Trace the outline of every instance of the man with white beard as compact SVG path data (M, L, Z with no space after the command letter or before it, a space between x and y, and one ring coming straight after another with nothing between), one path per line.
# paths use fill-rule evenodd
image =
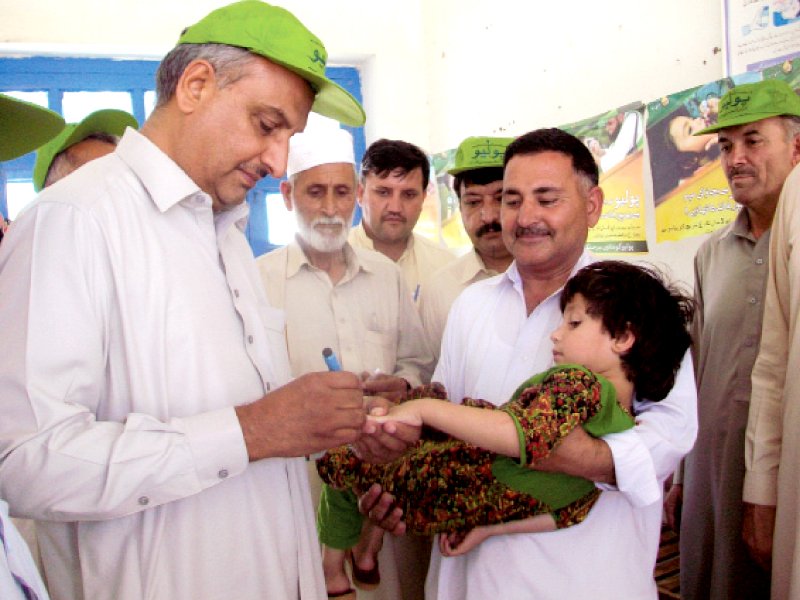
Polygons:
M337 128L293 135L291 139L287 170L288 180L280 184L286 208L295 213L298 229L295 239L285 247L261 256L257 261L270 304L285 312L286 336L293 377L327 369L322 354L324 348L332 348L343 370L361 374L366 395L378 395L394 400L404 399L409 388L428 382L434 366L433 355L426 343L420 320L399 268L389 259L376 251L351 247L347 240L355 208L357 180L351 135L347 131ZM344 570L345 549L356 545L357 539L327 539L322 532L323 563L329 595L347 591L350 585ZM387 582L396 579L392 543L388 543L381 557L382 576ZM313 467L310 471L314 499L318 498L319 480Z

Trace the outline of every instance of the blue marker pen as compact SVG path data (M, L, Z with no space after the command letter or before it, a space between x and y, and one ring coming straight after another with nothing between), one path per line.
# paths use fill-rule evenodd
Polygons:
M329 371L341 371L341 367L336 356L331 348L327 347L323 349L322 354Z

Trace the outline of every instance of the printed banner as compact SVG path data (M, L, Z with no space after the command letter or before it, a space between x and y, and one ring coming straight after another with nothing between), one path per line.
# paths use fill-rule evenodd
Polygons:
M727 78L669 95L648 104L646 131L652 177L656 230L656 242L673 241L713 231L734 219L737 213L737 207L731 196L720 162L716 134L697 136L693 134L716 122L719 99L736 84L732 79ZM748 79L759 80L759 74Z
M800 0L725 0L725 34L727 71L729 75L747 72L755 72L797 56L800 52Z
M647 253L643 175L644 103L635 102L577 122L560 127L582 140L593 154L600 168L600 185L604 192L604 208L598 224L590 231L586 247L598 254Z
M463 226L460 211L458 197L452 189L452 177L446 171L454 165L456 149L451 149L429 156L433 171L431 181L436 191L437 204L441 226L440 235L446 246L452 249L461 249L468 250L471 246L471 242Z

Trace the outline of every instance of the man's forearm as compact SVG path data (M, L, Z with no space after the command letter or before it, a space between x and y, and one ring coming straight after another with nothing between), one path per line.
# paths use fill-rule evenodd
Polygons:
M537 463L533 468L537 470L552 472L560 472L588 479L595 482L612 484L616 482L613 458L610 448L602 439L592 437L579 427L568 434L555 449L548 458Z

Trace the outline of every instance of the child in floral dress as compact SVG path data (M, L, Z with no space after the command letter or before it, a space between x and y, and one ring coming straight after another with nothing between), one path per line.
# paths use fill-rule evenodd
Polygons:
M500 407L467 398L460 405L448 402L440 384L415 389L414 398L394 407L385 415L370 415L371 420L392 420L432 428L449 436L442 440L423 439L399 459L383 466L363 462L347 447L334 448L317 461L321 479L334 488L364 494L375 482L395 497L409 532L424 535L445 532L465 532L474 528L527 519L526 531L547 531L576 524L584 519L601 493L591 481L565 474L536 471L530 468L548 456L564 437L579 425L596 437L634 427L631 409L634 394L655 401L663 399L670 390L683 357L690 344L688 328L693 311L691 299L666 286L655 271L623 262L605 261L586 266L567 282L561 295L562 323L551 335L555 367L522 383L508 402ZM320 513L319 529L338 527L337 510Z

